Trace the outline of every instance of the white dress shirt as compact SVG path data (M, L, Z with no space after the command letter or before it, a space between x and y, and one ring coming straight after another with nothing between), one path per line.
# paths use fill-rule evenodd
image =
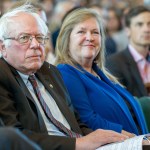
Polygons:
M35 94L32 86L29 80L28 79L29 76L21 73L19 72L18 72L23 80L25 84L30 92L33 98L34 99L37 106L38 107L41 114L45 123L47 130L49 135L54 135L65 136L65 134L60 131L59 130L46 116ZM69 129L70 129L70 126L65 118L59 109L55 101L49 93L45 88L41 82L35 77L38 84L39 89L43 98L50 109L51 113L52 113L53 117L63 124L63 125Z

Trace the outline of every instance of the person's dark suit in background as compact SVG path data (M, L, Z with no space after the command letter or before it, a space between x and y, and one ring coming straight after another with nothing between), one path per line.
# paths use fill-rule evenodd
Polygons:
M30 140L17 129L16 129L9 127L3 127L5 126L3 122L0 117L0 150L41 150L41 148L39 147L34 143Z
M7 127L4 127L0 128L0 150L41 150L41 148L30 140L23 134L19 131L19 130Z
M150 10L147 8L143 6L138 6L133 8L132 8L126 16L125 18L126 28L127 33L129 38L129 43L128 48L107 58L106 65L113 75L115 75L119 80L127 89L133 95L138 97L147 96L148 96L148 92L146 88L146 85L150 83L150 75L149 77L150 69L150 63L146 60L146 56L150 56L149 48L150 44ZM146 64L148 67L148 71L149 72L145 73L145 68Z
M70 102L70 98L62 80L60 73L54 66L44 62L45 58L45 45L48 40L49 31L46 25L39 15L34 12L34 8L30 5L25 4L4 14L0 19L0 49L2 53L2 57L0 61L0 115L5 126L15 127L19 129L33 141L39 145L43 150L56 149L62 150L71 149L81 150L84 149L95 149L101 146L101 145L113 142L121 141L129 137L109 130L102 130L100 129L93 132L83 124L80 121L78 117L74 115L73 109ZM73 131L83 136L79 138L73 137L65 132L64 132L52 122L45 111L40 104L40 98L34 93L33 88L28 79L30 75L34 76L39 88L39 90L42 94L42 97L46 103L54 118L61 122L66 127L67 127L70 133Z

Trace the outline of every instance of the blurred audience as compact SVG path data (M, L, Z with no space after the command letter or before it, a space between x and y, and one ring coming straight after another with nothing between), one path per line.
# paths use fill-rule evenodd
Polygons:
M49 26L50 27L50 31L52 34L52 43L54 48L55 48L57 37L59 33L60 28L62 21L62 20L66 13L75 7L76 7L76 3L72 1L59 1L58 4L57 2L53 12L53 16L51 18L52 22L51 20Z
M104 14L106 15L104 16L106 21L106 32L107 32L105 45L106 47L106 54L107 56L112 54L118 51L117 48L117 44L113 38L113 36L119 32L119 30L120 32L122 28L122 24L121 19L119 15L119 11L118 13L116 8L110 8L106 11L108 12Z
M126 16L125 18L126 30L129 40L129 44L127 48L125 50L111 56L107 58L106 64L107 68L111 71L112 74L116 76L119 80L127 89L133 95L139 97L147 96L150 95L150 89L149 91L150 85L150 50L149 52L150 46L150 9L149 9L143 5L132 8Z
M143 3L147 4L147 1L141 2L140 0L136 0L133 2L129 0L120 0L122 1L114 0L113 1L107 0L100 0L102 1L96 0L91 0L93 1L87 0L28 0L28 2L30 2L39 3L44 9L46 13L47 19L48 25L49 23L49 28L51 32L52 36L52 46L55 48L56 41L59 31L60 26L62 22L63 15L67 13L66 12L74 7L87 7L90 5L94 5L98 7L94 9L97 9L100 5L100 9L104 9L106 14L109 9L110 8L115 6L116 9L122 12L124 8L135 5L139 5L139 4ZM116 43L117 50L123 50L124 46L124 45L126 45L125 39L126 41L127 39L125 35L124 32L118 32L113 39ZM7 10L7 8L10 8L13 3L20 2L16 0L2 0L0 4L2 11ZM124 41L123 43L121 39L120 41L120 35L122 40L124 37ZM113 51L115 51L114 49Z
M30 140L18 130L16 129L11 128L7 127L1 127L0 130L0 149L3 150L41 150L41 148Z

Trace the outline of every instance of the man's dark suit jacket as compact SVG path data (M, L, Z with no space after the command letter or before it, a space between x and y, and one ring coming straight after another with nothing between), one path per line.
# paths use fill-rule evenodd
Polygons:
M141 97L144 96L148 96L148 94L141 77L137 65L129 51L128 47L126 50L119 52L108 57L106 61L106 66L111 73L116 76L119 80L127 89L133 96Z
M11 66L6 63L3 59L0 59L0 116L5 126L12 126L18 128L31 139L40 145L43 150L58 149L62 150L71 149L71 150L75 149L75 138L71 138L59 136L54 136L48 135L48 133L45 125L41 115L36 107L35 103L31 95L23 81L16 70ZM85 135L91 132L91 130L87 128L84 124L80 123L79 119L75 118L75 116L71 107L70 99L67 91L65 87L60 74L56 68L48 63L44 62L44 63L40 70L38 70L36 74L37 78L41 81L47 90L55 100L59 108L65 117L73 131L81 134ZM49 85L53 85L53 87Z

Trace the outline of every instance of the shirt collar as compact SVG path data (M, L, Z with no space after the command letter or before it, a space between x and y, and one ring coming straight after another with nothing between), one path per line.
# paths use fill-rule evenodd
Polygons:
M26 85L27 85L28 81L29 83L28 79L29 75L24 74L18 71L19 74L23 80Z
M143 60L144 59L145 59L141 54L136 51L134 47L130 44L128 47L130 52L133 57L135 61L135 62L139 62Z

